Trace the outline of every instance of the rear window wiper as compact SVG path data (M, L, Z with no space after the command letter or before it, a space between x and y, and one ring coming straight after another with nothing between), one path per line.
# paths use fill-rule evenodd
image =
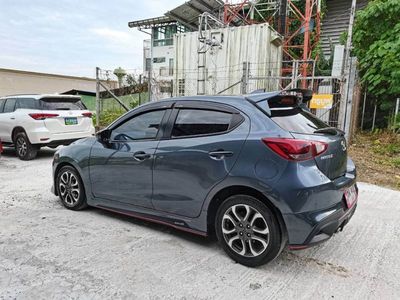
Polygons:
M314 133L323 133L333 135L339 135L343 136L344 134L345 133L341 130L334 127L326 127L314 131Z

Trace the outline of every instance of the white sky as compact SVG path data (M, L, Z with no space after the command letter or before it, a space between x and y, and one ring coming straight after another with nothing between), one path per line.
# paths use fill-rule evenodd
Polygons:
M149 36L127 26L129 21L159 16L185 2L185 0L146 0L142 1L132 0L117 0L113 1L91 0L0 0L0 68L6 68L80 76L95 77L95 66L107 69L114 69L120 66L125 69L142 69L142 54L143 40Z

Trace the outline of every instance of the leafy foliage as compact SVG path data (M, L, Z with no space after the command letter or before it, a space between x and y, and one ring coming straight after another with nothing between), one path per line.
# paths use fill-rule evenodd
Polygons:
M358 59L360 64L360 71L362 80L369 92L371 94L377 97L381 103L394 101L394 99L400 95L400 6L400 0L374 0L369 3L368 6L357 14L353 38L354 52Z

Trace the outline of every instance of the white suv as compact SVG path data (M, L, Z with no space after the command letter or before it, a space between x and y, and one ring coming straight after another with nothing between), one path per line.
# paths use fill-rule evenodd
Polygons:
M76 140L94 135L95 131L91 118L92 114L86 108L79 96L61 95L19 95L15 96L0 97L0 138L4 145L14 145L19 158L23 160L30 160L35 158L40 147L47 146L54 148L60 145L67 145Z

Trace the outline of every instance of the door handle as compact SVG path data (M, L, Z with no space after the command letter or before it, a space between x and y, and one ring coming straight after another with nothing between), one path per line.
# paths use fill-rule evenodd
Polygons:
M140 152L137 152L133 154L133 158L138 161L143 161L148 159L151 158L151 155L146 153L142 151L138 151Z
M15 120L15 117L10 117L11 120Z
M213 159L217 159L218 160L226 158L224 157L229 157L233 156L233 152L231 151L227 151L220 149L221 150L217 150L209 152L209 156Z

